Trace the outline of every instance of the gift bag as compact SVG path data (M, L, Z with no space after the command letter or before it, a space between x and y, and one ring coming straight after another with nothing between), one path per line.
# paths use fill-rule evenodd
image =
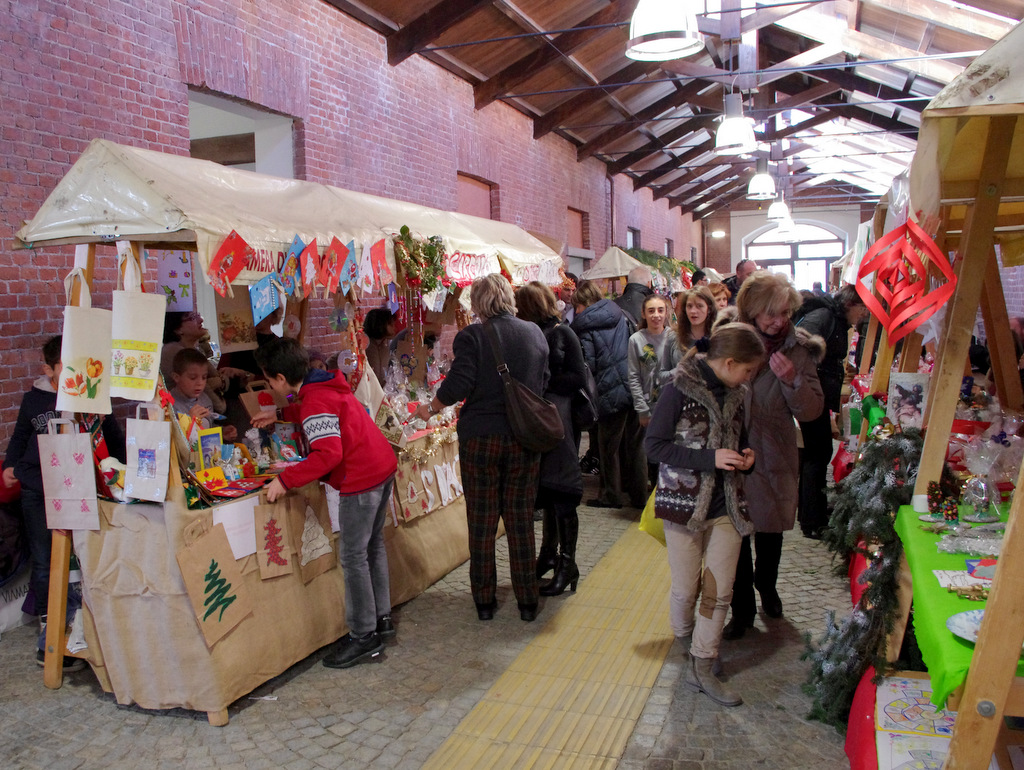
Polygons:
M175 554L188 595L208 648L212 647L252 612L252 600L242 581L241 572L235 560L223 525L217 524Z
M171 430L171 424L163 419L164 411L157 403L141 404L137 407L135 419L129 418L126 422L127 467L124 487L127 497L163 503L166 497L169 474ZM143 408L154 409L160 414L160 420L140 419L140 412Z
M142 293L140 269L130 251L120 256L119 267L123 267L124 289L113 291L112 308L112 328L117 330L118 338L111 339L112 373L110 380L110 395L136 401L149 401L153 399L159 375L164 319L167 308L167 299L164 295ZM118 243L120 253L122 242Z
M96 490L96 474L93 458L93 450L89 434L78 432L78 425L67 419L53 419L48 422L48 432L38 436L40 462L44 492L47 527L51 529L99 530L99 520ZM60 425L70 425L73 433L59 433Z
M283 499L288 511L288 525L303 584L307 584L317 576L333 568L337 561L331 534L332 530L324 496L320 496L318 500L308 501L302 494L289 494Z
M291 573L293 565L292 542L289 530L288 511L286 504L257 505L254 510L257 549L256 554L261 579L266 580Z
M655 492L652 492L642 512L639 527L640 531L646 532L657 540L663 545L666 544L663 525L661 520L655 517Z
M91 294L82 269L76 266L64 280L67 302L64 312L61 355L62 369L58 384L56 409L60 411L111 414L110 383L112 313L108 310L91 307ZM81 283L79 306L71 305L72 288L76 279Z
M284 408L288 406L287 400L272 391L264 380L257 380L249 383L246 387L246 391L239 394L239 398L249 417L252 418L264 412L275 415L278 408Z

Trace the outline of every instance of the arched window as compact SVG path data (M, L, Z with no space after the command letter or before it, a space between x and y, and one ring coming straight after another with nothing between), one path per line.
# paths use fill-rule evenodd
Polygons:
M812 289L814 282L820 282L824 288L828 285L828 276L832 263L842 257L846 250L846 238L823 225L797 221L791 234L782 234L774 223L752 233L744 243L744 258L754 260L760 268L789 275L797 289Z

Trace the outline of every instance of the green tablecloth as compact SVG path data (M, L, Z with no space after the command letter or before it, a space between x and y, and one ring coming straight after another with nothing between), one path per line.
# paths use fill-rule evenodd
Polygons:
M896 530L902 540L913 581L914 626L924 662L931 678L933 703L941 708L951 693L964 682L975 646L955 636L945 626L947 618L959 612L983 608L985 603L961 598L940 586L932 570L965 570L967 555L940 553L936 545L941 536L921 530L920 515L909 506L904 506L899 509L895 524ZM1024 662L1018 665L1017 676L1024 676ZM1006 520L1006 506L1002 506L1002 521Z

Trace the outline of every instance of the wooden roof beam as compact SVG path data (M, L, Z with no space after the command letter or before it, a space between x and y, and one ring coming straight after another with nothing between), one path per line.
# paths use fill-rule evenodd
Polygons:
M690 118L680 125L668 131L653 141L635 150L629 151L608 166L609 172L613 175L621 173L633 165L640 162L651 155L664 150L670 145L692 133L704 130L710 131L718 115L698 115Z
M862 0L865 4L880 7L940 27L958 32L974 35L996 41L1017 24L1017 20L1007 19L1003 21L998 20L990 13L983 14L961 5L939 4L925 0Z
M441 0L415 19L386 37L389 64L395 66L414 54L426 49L434 41L450 29L480 9L492 4L494 0Z
M546 44L509 65L500 72L474 87L475 109L480 109L488 105L545 68L609 30L591 28L621 22L628 19L633 9L633 3L626 0L614 0L610 4L581 22L574 29L545 40Z
M539 139L568 121L572 115L602 100L611 92L619 88L630 85L640 85L637 81L658 68L658 62L633 62L601 81L597 87L589 89L580 93L541 116L534 119L534 138Z

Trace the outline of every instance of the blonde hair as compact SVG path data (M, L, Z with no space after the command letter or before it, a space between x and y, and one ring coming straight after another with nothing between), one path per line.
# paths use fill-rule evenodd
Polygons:
M754 323L757 316L763 313L791 316L802 304L802 297L792 284L786 275L758 269L744 281L737 295L738 320L744 323Z
M478 315L483 321L504 313L510 313L514 315L516 310L515 300L510 283L501 274L494 273L475 279L471 286L470 304L472 311Z
M581 306L585 308L603 299L602 293L595 282L590 280L583 280L578 286L572 298L572 303L574 307Z
M710 360L731 358L741 364L753 363L763 361L766 355L766 350L761 336L754 327L748 324L735 322L718 325L711 334L706 358ZM688 355L693 355L692 349Z
M677 316L677 343L681 349L685 350L694 342L691 323L685 311L686 305L690 298L697 298L704 302L708 310L707 317L704 323L705 336L710 334L718 313L717 305L708 287L698 286L683 292L678 295L675 311Z
M559 316L557 300L551 288L541 282L533 281L519 288L515 293L515 297L518 317L523 320L539 324L550 318Z

